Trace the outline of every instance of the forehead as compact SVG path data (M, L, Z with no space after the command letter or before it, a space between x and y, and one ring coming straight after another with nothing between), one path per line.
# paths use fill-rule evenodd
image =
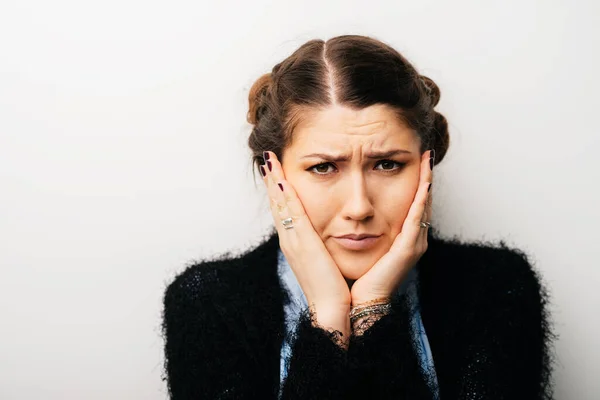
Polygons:
M297 150L309 147L322 146L326 148L333 147L337 149L350 146L361 145L376 148L388 147L392 145L398 145L414 148L418 142L418 138L415 132L402 121L391 107L384 105L374 105L358 110L354 110L348 107L336 105L319 110L314 110L304 113L302 120L296 127L293 134L294 139L291 147Z

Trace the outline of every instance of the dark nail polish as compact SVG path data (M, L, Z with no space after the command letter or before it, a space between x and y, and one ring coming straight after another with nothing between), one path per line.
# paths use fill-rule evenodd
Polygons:
M260 165L260 167L259 165L260 171L263 177L267 176L266 175L266 172L264 168L264 165Z
M267 161L267 164L269 171L272 171L272 165L270 161Z
M268 151L264 151L263 153L263 157L265 161L268 160L269 160L269 153Z
M432 185L432 181L429 185L428 190L428 192L430 192Z
M278 185L281 191L285 190L283 189L283 185L280 183L278 183Z

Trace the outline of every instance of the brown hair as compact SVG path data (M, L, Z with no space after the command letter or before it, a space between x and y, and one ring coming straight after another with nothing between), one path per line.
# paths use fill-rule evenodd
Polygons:
M246 120L254 126L247 142L252 152L252 162L257 167L264 162L263 151L273 151L281 161L283 151L292 141L292 132L303 116L309 115L311 110L317 110L336 103L355 109L361 109L376 104L385 104L393 107L402 121L416 131L421 141L421 153L429 149L435 149L435 164L442 162L450 143L446 118L434 110L440 99L440 89L430 78L420 75L412 65L397 51L388 45L371 37L355 35L341 35L325 41L318 39L311 40L302 45L287 58L273 67L272 71L261 76L252 86L249 93L249 109Z

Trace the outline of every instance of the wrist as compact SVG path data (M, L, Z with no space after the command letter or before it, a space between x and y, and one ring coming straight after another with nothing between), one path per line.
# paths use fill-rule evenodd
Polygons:
M374 314L370 314L358 317L352 320L351 324L352 334L356 336L362 336L372 326L381 318L386 314L380 313L376 313Z
M360 301L352 305L350 313L349 314L352 332L355 336L360 336L384 315L388 314L391 310L391 298L386 296L377 298L366 301Z
M347 344L352 330L351 327L349 315L350 310L350 306L320 306L313 303L310 305L310 309L313 316L313 325L328 331L338 331L342 334L341 343L336 343L347 349Z
M353 297L351 304L351 310L360 307L376 304L382 304L391 302L392 295L376 295L378 296L372 295L374 296L358 297Z

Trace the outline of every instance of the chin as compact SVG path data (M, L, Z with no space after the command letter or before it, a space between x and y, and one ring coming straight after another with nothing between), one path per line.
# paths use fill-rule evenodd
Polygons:
M388 250L389 252L390 244L382 240L379 245L364 251L353 251L342 248L337 244L330 246L330 243L326 242L326 247L330 253L334 261L338 267L343 277L349 280L357 280L369 271Z
M379 257L375 252L366 253L362 254L358 252L354 252L356 253L340 254L334 257L334 260L344 278L352 280L357 280L370 270L373 265L375 264Z
M340 268L340 270L344 278L351 281L355 281L359 279L361 277L368 271L368 269L360 270L361 271L353 270L347 270Z

